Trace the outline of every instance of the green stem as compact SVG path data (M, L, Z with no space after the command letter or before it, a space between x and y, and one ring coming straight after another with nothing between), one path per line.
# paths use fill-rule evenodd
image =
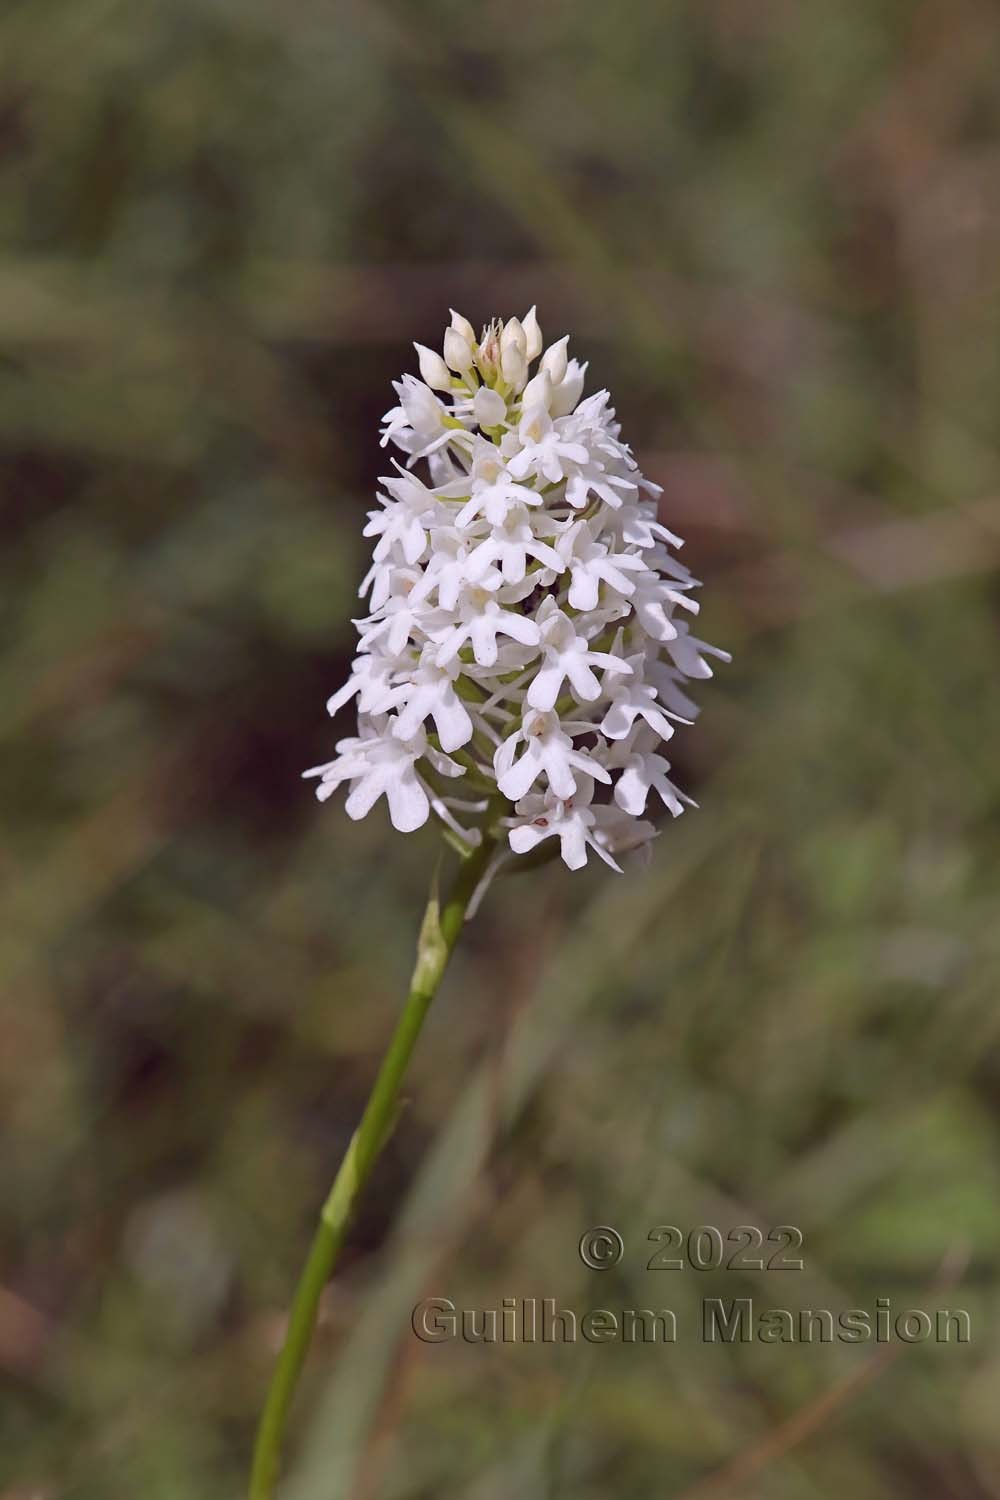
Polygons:
M282 1444L293 1397L313 1335L321 1293L334 1268L357 1199L394 1124L399 1089L419 1032L461 931L470 899L484 874L495 849L495 839L484 833L482 843L463 861L443 908L439 907L436 879L425 911L409 993L359 1125L351 1141L322 1210L315 1236L294 1296L285 1339L272 1380L258 1430L250 1486L250 1500L272 1500L278 1476Z

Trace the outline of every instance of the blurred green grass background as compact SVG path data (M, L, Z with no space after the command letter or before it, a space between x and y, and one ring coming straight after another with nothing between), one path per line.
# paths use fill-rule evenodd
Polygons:
M288 1493L295 1500L739 1495L744 1500L1000 1497L998 926L1000 589L1000 18L973 0L782 0L520 6L241 0L7 0L0 17L0 458L3 484L2 855L1 1500L214 1500L241 1495L252 1429L314 1214L358 1114L398 1006L435 845L432 833L395 837L380 815L356 826L297 779L347 728L322 713L351 656L363 517L383 465L376 424L415 339L435 345L451 304L477 322L537 305L544 330L590 360L702 578L704 634L732 650L674 764L702 808L664 831L647 874L548 871L493 891L431 1016L399 1126L333 1283L296 1423ZM974 1326L969 1346L704 1346L420 1346L408 1310L427 1294L475 1307L536 1295L576 1308L672 1305L690 1330L702 1295L753 1296L761 1306L965 1306ZM651 1227L752 1223L803 1228L804 1273L646 1272ZM627 1250L614 1272L586 1272L575 1245L593 1223L617 1225Z

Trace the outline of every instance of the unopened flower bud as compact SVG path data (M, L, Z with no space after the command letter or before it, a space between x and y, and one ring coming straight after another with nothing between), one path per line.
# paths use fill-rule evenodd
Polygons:
M526 359L527 341L525 331L519 319L513 317L506 322L501 333L501 352L515 347Z
M475 354L475 361L486 383L491 386L495 381L500 368L500 324L495 321L484 329Z
M537 319L535 306L533 305L523 321L523 327L526 339L526 357L529 363L539 355L543 346L542 332Z
M527 378L528 366L524 352L517 344L512 343L501 350L501 367L504 380L515 391L520 390Z
M587 366L573 359L569 361L565 376L553 389L552 403L550 409L552 417L565 416L573 411L582 393Z
M416 342L414 346L418 353L420 374L425 383L433 389L447 391L451 389L451 373L440 354Z
M454 310L450 309L451 320L450 327L462 337L473 348L476 343L476 336L472 325L466 318Z
M445 362L451 369L460 374L464 374L473 368L473 348L469 341L455 328L449 327L444 334L443 349Z
M554 386L559 385L565 377L567 369L567 356L568 334L548 348L542 358L540 368L548 373Z
M506 403L499 393L482 385L476 393L473 403L473 413L478 424L484 428L494 428L505 420L507 415Z
M532 379L528 381L522 394L522 406L526 409L540 404L548 411L552 395L552 382L548 372L544 369L540 369Z

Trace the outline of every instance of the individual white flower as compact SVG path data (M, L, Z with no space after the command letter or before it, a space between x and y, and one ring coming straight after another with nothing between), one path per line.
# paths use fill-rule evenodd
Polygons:
M399 710L393 733L399 738L411 741L429 716L433 720L441 748L444 752L452 752L464 746L473 736L473 724L468 711L456 692L455 681L459 674L458 662L443 667L437 663L433 645L424 649L419 665L403 686L397 689Z
M576 788L575 770L609 783L610 775L592 756L575 748L569 731L590 731L591 724L565 723L553 712L529 712L518 729L497 748L493 763L500 791L512 801L523 798L543 773L553 793L564 800L572 796ZM522 754L515 759L520 746Z
M428 530L433 514L425 502L426 489L411 475L407 475L410 484L387 475L381 481L398 503L381 496L383 509L369 512L368 523L363 530L364 537L379 537L373 553L373 561L378 564L392 559L395 552L411 567L420 560L427 544Z
M673 607L680 601L690 608L697 609L697 605L690 601L685 601L679 591L668 586L661 576L646 571L636 577L629 602L639 624L649 637L662 643L672 640L678 633L676 624L671 617Z
M682 684L688 680L682 672L663 660L651 660L647 658L645 669L648 680L656 689L660 702L677 722L691 724L699 713L698 706L683 689ZM668 650L673 643L667 643Z
M631 671L627 678L615 680L610 691L610 703L601 722L601 731L611 740L625 739L639 718L665 740L673 736L674 730L666 714L659 704L655 686L646 683L643 679L646 658L641 653L626 659Z
M656 834L653 825L623 814L618 807L601 804L593 805L594 782L582 777L580 783L571 797L561 800L550 791L544 794L530 794L517 803L509 837L510 847L517 853L529 853L548 837L559 837L561 857L569 869L580 869L586 864L588 849L592 849L606 864L620 874L622 869L613 857L647 844Z
M570 570L569 604L575 609L586 612L597 608L602 581L621 595L628 596L634 593L636 584L627 574L646 571L648 565L641 554L612 550L607 541L595 541L589 522L577 521L558 539L557 549L566 560Z
M365 714L380 714L389 710L396 702L396 691L391 680L400 663L398 658L391 656L377 656L362 654L355 659L350 676L345 684L327 700L327 712L333 717L352 697L357 696L359 710Z
M493 526L489 535L479 542L470 555L468 565L468 576L473 582L484 577L487 569L496 564L503 579L510 583L519 583L525 576L530 558L557 573L563 572L566 566L563 556L539 535L540 525L530 517L527 508L521 505L512 505L507 510L502 522Z
M540 404L526 410L515 433L505 440L508 446L515 443L519 446L507 463L508 472L514 479L522 480L532 477L554 485L566 478L567 465L587 463L588 451L581 443L565 438L544 408Z
M446 614L454 611L463 589L473 581L469 571L470 560L475 544L474 539L454 529L437 537L437 544L420 579L415 583L410 593L411 604L415 611L436 597L438 609ZM475 582L482 588L497 588L501 581L500 574L488 579L481 569ZM428 619L425 615L422 619L425 633L429 633Z
M559 837L561 857L569 869L576 870L586 865L588 846L593 847L602 859L614 868L619 869L611 857L594 838L595 810L590 806L593 784L589 782L563 801L553 792L528 795L518 802L516 810L519 820L510 828L509 843L515 853L523 854L531 851L547 838Z
M522 613L504 607L482 586L463 588L457 607L458 618L454 624L439 634L437 658L438 665L445 666L457 655L466 642L470 643L475 661L479 666L492 666L497 662L499 654L498 636L502 634L528 645L534 645L539 637L538 625Z
M398 403L384 418L383 441L402 452L363 528L375 550L361 589L370 613L358 620L359 650L348 680L328 701L331 713L356 700L359 734L338 742L335 760L311 770L321 799L346 783L349 816L363 817L384 795L393 825L408 832L435 813L452 837L471 847L506 830L512 857L553 839L566 865L578 869L592 852L615 869L622 853L647 848L656 831L643 815L652 797L674 817L692 802L674 785L661 745L697 711L686 690L689 680L711 677L710 657L729 658L693 635L684 614L696 612L695 580L673 553L682 541L657 518L658 489L643 476L624 441L607 391L582 398L586 366L569 357L565 336L546 347L534 307L521 319L495 320L477 338L471 324L453 311L441 353L418 344L421 379L406 374L395 386ZM454 780L459 796L445 794L441 776Z
M353 621L360 634L360 648L365 651L384 650L395 657L400 656L414 633L419 630L419 616L414 595L420 575L412 572L403 580L396 579L397 586L406 583L399 593L381 597L385 578L377 577L374 582L372 603L377 605L369 616Z
M691 634L687 622L679 619L676 623L676 636L665 645L666 652L683 677L694 679L709 679L714 675L704 656L713 656L728 663L731 659L729 653L707 644Z
M401 382L393 384L401 404L386 414L381 446L393 441L410 456L411 463L430 454L451 440L465 447L469 439L458 418L450 416L443 404L428 386L406 374Z
M577 703L592 702L601 697L602 685L592 668L597 665L612 673L631 674L633 669L630 664L607 652L592 650L586 636L578 634L573 621L548 598L539 612L543 657L526 694L526 702L533 708L544 712L553 709L567 680Z
M686 806L697 805L669 779L670 763L652 750L657 742L656 734L643 725L637 725L624 740L614 742L609 748L608 765L621 770L621 774L614 782L614 801L621 810L633 818L644 814L650 792L655 791L672 817L680 816Z
M615 869L619 869L610 856L615 855L622 857L636 853L644 862L648 861L651 841L658 836L658 831L652 823L626 813L616 805L602 804L594 807L595 821L592 844L598 854Z
M366 815L382 795L387 797L392 824L400 832L414 831L426 821L429 809L427 792L416 770L416 763L429 752L423 731L408 740L395 737L393 719L386 719L383 726L376 720L365 726L361 735L338 742L336 759L328 764L310 769L303 775L321 777L317 795L323 801L344 781L350 782L352 788L346 802L346 812L355 821Z
M455 523L460 529L469 525L482 514L491 524L502 525L510 508L515 505L541 506L544 498L528 485L516 482L503 462L496 446L487 440L479 439L473 451L471 464L467 478L442 487L441 493L448 498L468 499L456 515Z

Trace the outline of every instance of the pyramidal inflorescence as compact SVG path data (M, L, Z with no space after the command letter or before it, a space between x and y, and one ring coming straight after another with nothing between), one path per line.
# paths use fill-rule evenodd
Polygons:
M347 813L360 819L385 795L393 825L404 833L420 827L433 812L465 848L479 844L485 828L504 828L513 854L524 854L553 835L569 868L582 867L590 849L617 870L616 856L648 843L657 830L644 816L651 798L676 816L690 800L673 784L662 745L698 711L686 693L686 681L713 675L705 656L729 657L690 634L697 582L672 552L683 543L657 519L658 488L644 478L621 436L607 390L583 397L586 366L568 357L566 336L545 349L534 309L524 318L491 323L477 340L469 321L453 312L440 354L417 344L421 379L407 374L394 386L399 403L386 414L382 443L400 450L363 534L374 540L373 562L359 592L369 601L350 678L327 704L331 714L356 697L359 733L337 743L335 759L304 774L319 777L319 798L348 783Z

